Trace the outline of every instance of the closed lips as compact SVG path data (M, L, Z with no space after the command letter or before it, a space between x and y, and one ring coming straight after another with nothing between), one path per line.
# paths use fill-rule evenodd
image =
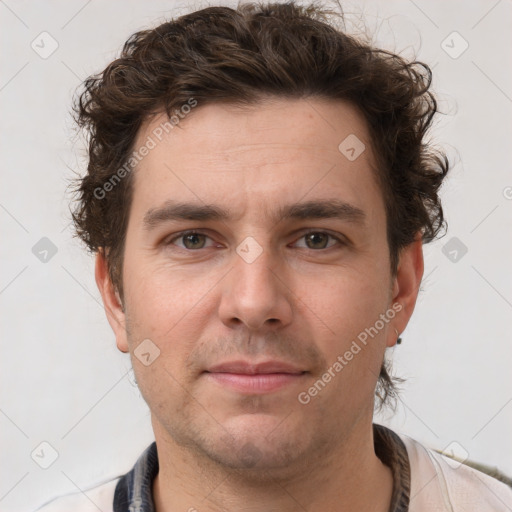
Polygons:
M306 371L288 363L277 361L269 361L258 363L257 364L244 361L232 361L215 365L205 370L209 373L227 373L251 375L264 374L286 373L287 374L299 374L306 373Z

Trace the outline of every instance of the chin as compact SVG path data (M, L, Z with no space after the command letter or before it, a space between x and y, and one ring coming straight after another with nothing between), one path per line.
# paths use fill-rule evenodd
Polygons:
M203 435L201 441L203 454L207 455L211 460L225 468L251 473L251 478L255 478L257 473L261 473L264 478L269 478L269 472L275 475L286 471L304 461L308 452L313 448L314 441L308 442L304 431L300 432L288 424L283 419L262 414L245 414L224 423L222 431L216 433L221 435L216 440L214 432L209 439Z

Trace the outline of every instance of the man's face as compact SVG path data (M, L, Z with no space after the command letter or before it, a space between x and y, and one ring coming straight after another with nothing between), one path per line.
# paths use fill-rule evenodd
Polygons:
M374 390L386 346L396 339L393 320L376 323L392 306L397 283L391 277L384 202L374 175L369 135L361 114L344 102L277 100L246 109L217 105L200 106L159 142L154 132L167 118L156 117L139 132L136 147L147 143L148 135L158 143L138 165L126 239L123 272L125 311L115 331L119 348L130 351L138 384L150 408L155 434L230 467L280 468L342 443L356 428L372 419ZM330 380L308 392L330 367ZM363 345L360 334L371 327L375 328ZM337 147L350 135L349 148ZM354 160L363 142L367 148Z

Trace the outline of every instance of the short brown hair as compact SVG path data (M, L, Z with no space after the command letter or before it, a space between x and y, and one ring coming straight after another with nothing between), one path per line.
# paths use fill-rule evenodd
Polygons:
M135 33L126 42L120 56L101 73L87 79L75 105L76 120L89 136L89 161L86 175L77 182L78 202L73 214L77 234L92 252L104 249L111 279L123 298L122 275L124 244L132 195L132 175L128 175L101 198L95 192L112 179L130 156L139 130L149 116L164 111L170 116L192 98L200 105L223 102L251 105L268 96L297 99L315 97L324 99L349 101L359 109L368 124L379 171L378 177L386 207L388 240L392 274L396 274L400 250L412 242L419 232L424 242L433 240L445 224L438 191L449 167L445 154L432 149L425 141L425 136L437 111L436 99L430 90L432 70L420 61L408 62L398 55L374 47L347 34L332 21L334 13L315 5L301 6L289 3L242 4L236 9L225 7L211 7L185 15L151 29ZM380 379L384 400L391 389L389 376L383 366Z

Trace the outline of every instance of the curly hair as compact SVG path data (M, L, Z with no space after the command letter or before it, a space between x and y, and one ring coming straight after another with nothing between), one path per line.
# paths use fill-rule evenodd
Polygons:
M356 106L368 125L378 170L377 179L384 197L392 276L397 274L400 250L420 236L425 243L433 240L445 225L438 191L449 168L447 157L426 142L426 135L437 111L436 99L430 89L432 77L430 67L420 62L409 62L394 53L379 49L348 34L334 22L340 15L316 5L301 6L291 3L241 4L236 8L209 7L133 34L126 42L119 57L107 66L104 71L87 79L74 107L77 123L88 135L88 172L76 183L77 205L72 213L77 234L92 252L105 251L111 281L123 298L122 273L124 244L133 190L131 172L119 173L131 157L136 137L142 125L152 115L164 112L170 117L193 98L199 106L223 102L250 106L268 96L297 99L316 98L347 101ZM392 383L384 364L379 379L381 400L393 393Z

